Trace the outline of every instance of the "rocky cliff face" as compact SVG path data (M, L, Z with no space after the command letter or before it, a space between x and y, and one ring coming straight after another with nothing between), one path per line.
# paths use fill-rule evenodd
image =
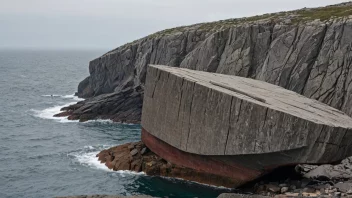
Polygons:
M90 75L78 85L78 96L89 99L68 109L72 119L78 119L85 120L99 117L112 119L116 121L135 122L140 121L144 86L146 74L146 68L148 64L159 64L234 75L262 80L288 89L325 103L352 115L352 84L352 16L352 2L328 7L291 11L239 19L233 19L165 30L117 48L90 62L89 69Z

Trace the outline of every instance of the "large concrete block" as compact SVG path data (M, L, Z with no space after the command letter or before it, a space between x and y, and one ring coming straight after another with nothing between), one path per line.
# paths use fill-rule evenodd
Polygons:
M216 156L223 155L233 156L240 155L263 154L289 152L295 153L285 163L298 162L322 163L341 159L351 154L352 132L352 119L344 113L315 100L310 99L275 85L251 79L227 75L156 65L150 65L147 70L142 119L142 127L155 137L182 151L195 154Z

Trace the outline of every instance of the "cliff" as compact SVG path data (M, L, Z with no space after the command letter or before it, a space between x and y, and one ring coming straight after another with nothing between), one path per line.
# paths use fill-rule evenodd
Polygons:
M199 24L165 30L119 47L90 62L89 67L90 76L79 84L77 95L88 99L66 109L67 112L61 115L70 115L69 119L78 119L82 121L98 118L108 118L115 121L130 122L140 122L147 64L159 64L251 78L275 84L303 95L317 100L343 111L351 116L352 78L351 70L352 50L352 2L332 6L277 13L238 19L232 19L215 22Z

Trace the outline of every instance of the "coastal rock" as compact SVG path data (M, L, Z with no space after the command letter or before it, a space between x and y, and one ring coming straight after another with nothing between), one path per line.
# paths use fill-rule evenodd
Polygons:
M111 149L104 150L97 154L98 159L101 163L105 163L108 168L115 171L122 170L128 170L138 172L143 172L148 175L155 176L163 176L168 177L179 178L187 180L194 181L201 183L219 186L234 187L234 181L230 178L226 177L222 177L204 172L199 170L192 169L181 166L176 165L166 161L149 150L146 150L144 154L141 154L141 150L145 147L144 143L140 142L136 142L134 143L129 143L110 148ZM132 144L136 149L137 153L131 153L130 148L129 148Z
M341 182L334 185L334 187L336 187L339 191L344 193L351 192L352 192L352 183L343 183Z
M136 155L138 153L137 149L133 149L130 153L132 156Z
M290 189L287 187L282 187L280 191L283 195L285 193Z
M266 187L269 192L276 193L280 192L280 190L281 190L279 186L271 184L267 184L269 185L266 185Z
M352 178L352 157L349 157L343 160L339 164L335 165L329 165L329 164L317 166L318 165L299 165L296 167L296 171L297 171L306 178L312 179L325 180L331 180L336 181L347 180Z
M105 118L121 122L140 122L141 109L147 66L149 64L158 64L253 78L277 85L315 99L352 115L352 94L351 55L350 45L352 41L352 34L351 3L346 3L322 8L308 9L237 19L232 19L209 23L198 24L165 30L119 47L90 62L89 67L90 75L79 84L77 95L88 99L79 110L74 110L72 119L79 119L82 114L90 114L89 119ZM109 100L113 92L115 100ZM124 93L127 89L129 93Z
M68 119L71 120L78 120L82 122L89 120L102 119L109 119L116 122L139 123L141 118L141 113L143 93L141 93L132 88L128 88L119 92L115 92L113 93L100 95L96 97L90 98L86 100L70 106L62 108L61 111L65 111L53 116L58 117L64 117L69 116Z
M170 162L185 167L202 170L208 173L231 177L237 181L237 185L256 179L272 169L289 164L312 163L331 163L342 159L352 154L352 118L344 113L318 101L310 99L296 93L268 83L252 79L214 73L157 65L150 65L147 70L142 118L142 140L150 150ZM279 187L271 192L281 191ZM211 167L219 167L217 170Z
M146 153L147 149L145 146L141 151L141 155L144 155Z

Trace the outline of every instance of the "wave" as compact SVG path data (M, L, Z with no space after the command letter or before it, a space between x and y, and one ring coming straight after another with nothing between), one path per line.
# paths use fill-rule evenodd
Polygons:
M73 95L75 94L69 95L58 95L52 94L54 95L42 95L42 97L51 97L56 98L71 99L77 101L81 101L85 99L79 98L80 97Z
M30 111L34 112L34 116L44 119L56 120L57 121L63 123L79 122L79 120L67 120L68 116L64 117L55 117L53 116L61 112L63 112L61 109L70 105L76 104L76 102L72 102L63 105L59 105L51 107L41 110L31 109ZM109 119L97 119L95 120L91 120L84 122L80 123L82 124L93 123L110 123L108 124L116 123ZM116 124L120 124L122 123L118 123Z
M98 119L94 120L89 120L83 123L93 123L97 122L102 123L114 123L112 120L108 119Z
M32 112L34 112L34 116L44 119L56 120L56 121L64 123L77 122L79 121L77 120L68 120L67 117L54 117L54 115L60 113L61 111L62 113L61 108L74 104L78 101L85 100L80 98L79 98L73 94L69 95L58 95L52 94L54 95L42 95L42 97L49 97L53 98L53 97L57 98L68 99L75 102L66 103L62 105L59 105L51 107L41 110L31 109Z
M54 120L65 123L68 122L78 122L78 120L68 120L67 117L54 117L54 115L60 113L61 111L62 113L61 108L77 103L76 102L72 102L64 105L60 105L52 107L47 108L42 110L39 110L31 109L32 112L34 112L34 116L44 119L49 119Z
M127 176L128 175L145 175L145 173L141 172L135 172L126 170L114 171L105 166L105 164L101 163L100 162L96 156L101 150L106 149L112 147L107 145L102 145L104 146L85 146L82 150L74 152L67 154L69 157L73 157L75 161L79 163L80 165L96 169L117 173L123 177Z
M72 154L72 156L76 158L76 159L81 165L90 167L106 171L113 171L107 168L109 167L104 166L106 165L101 163L100 162L96 156L99 152L100 151L95 151L97 152L80 153L76 154Z

